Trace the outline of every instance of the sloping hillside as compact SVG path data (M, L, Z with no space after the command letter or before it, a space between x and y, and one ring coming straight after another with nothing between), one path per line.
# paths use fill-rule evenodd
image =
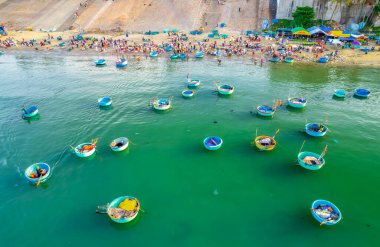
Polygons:
M229 28L234 30L257 29L264 18L269 18L269 1L265 0L113 0L23 0L0 0L0 22L9 23L19 29L31 26L36 30L41 29L50 29L54 27L59 30L66 30L73 27L87 31L98 30L106 31L115 30L141 31L170 29L175 28L182 30L189 30L201 27L207 24L206 29L213 29L217 23L225 22Z

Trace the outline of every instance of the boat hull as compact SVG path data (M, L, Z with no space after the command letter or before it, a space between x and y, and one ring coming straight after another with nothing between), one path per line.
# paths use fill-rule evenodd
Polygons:
M345 98L346 97L346 93L345 90L338 90L340 89L334 91L334 96L338 97L339 98Z
M189 98L193 96L194 95L194 91L190 90L183 90L182 92L182 96L186 98Z
M198 87L200 84L200 80L193 80L190 82L188 82L187 87L192 88Z
M325 164L325 160L318 154L311 152L302 152L298 154L297 161L298 159L298 164L304 168L310 170L317 170L321 169L324 165ZM313 157L317 159L321 162L320 164L316 164L314 165L305 163L303 160L303 159L308 156L309 156Z
M221 85L223 86L218 86L218 90L217 88L219 94L224 95L230 95L234 93L234 87L229 85ZM223 87L229 87L228 89Z
M100 59L96 61L95 60L95 65L98 66L106 65L106 60L104 59Z
M153 107L154 109L159 111L163 111L167 110L171 108L171 104L170 100L164 99L159 99L161 100L157 100L153 102Z
M336 206L332 203L326 200L318 199L313 202L311 208L313 217L319 222L324 224L322 225L326 225L329 226L337 224L342 218L342 215L340 211L337 206ZM316 212L317 207L320 206L326 206L324 205L331 207L336 214L338 214L338 219L337 219L333 221L325 221L325 219L319 216Z
M257 111L257 114L261 116L268 117L272 117L274 115L275 111L275 109L269 106L263 105L256 107ZM271 111L265 110L262 108L268 109L272 109Z
M138 214L140 209L140 204L137 198L130 196L123 196L115 199L109 204L107 212L108 215L111 220L117 223L126 223L130 222L137 217ZM110 213L109 208L117 208L121 202L122 202L126 199L136 200L138 204L137 213L130 217L124 217L120 219L117 219L111 216Z
M300 109L305 107L307 103L306 99L305 102L297 101L296 100L300 98L289 98L287 101L289 106L291 107Z
M36 163L34 164L33 164L27 168L26 169L24 173L25 178L30 182L34 184L37 184L40 180L40 184L41 183L45 182L49 178L51 169L49 165L45 163ZM37 166L46 171L46 174L44 175L40 178L31 178L30 175L32 173L36 173L37 171Z
M315 137L320 137L324 136L327 132L328 131L328 127L324 125L320 124L323 126L323 131L318 131L318 132L310 130L312 128L316 128L320 125L315 123L310 123L305 125L305 130L308 135Z
M96 148L92 148L92 149L86 152L80 152L80 150L81 150L83 146L88 145L92 145L92 143L83 143L81 144L80 144L76 147L74 151L78 157L85 158L83 157L88 157L94 154L96 150Z
M370 91L366 90L367 89L358 88L354 90L356 91L355 92L354 95L361 98L368 98L370 94Z
M272 137L268 136L257 136L255 139L255 144L258 149L264 151L270 151L274 149L276 147L277 143ZM264 145L260 143L260 139L261 140L266 138L269 138L271 141L272 145Z
M112 151L116 152L120 152L126 150L128 147L129 146L129 142L128 138L124 137L119 137L121 138L118 138L114 140L110 143L110 147ZM118 144L116 143L120 143L123 145L116 146L112 144Z
M156 52L152 52L148 55L151 57L157 57L158 55L158 53Z
M210 136L212 137L206 137L203 142L205 148L208 150L214 151L220 149L223 143L222 139L220 137L214 136Z

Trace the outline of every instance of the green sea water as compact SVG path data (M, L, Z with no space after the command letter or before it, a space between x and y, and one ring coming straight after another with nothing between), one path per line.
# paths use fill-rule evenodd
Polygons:
M108 65L100 68L94 66L95 57L66 56L26 53L0 56L0 168L1 222L0 226L1 246L265 246L380 246L380 180L379 123L380 89L378 69L361 67L335 67L319 64L311 65L269 64L262 67L255 65L249 60L225 59L220 67L213 59L184 62L171 62L163 58L144 60L138 63L132 61L126 70L117 70L114 65L114 58L108 57ZM122 225L111 222L107 216L94 213L96 208L122 195L130 195L139 198L143 210L135 221ZM331 201L340 208L344 219L333 227L320 226L310 213L311 203L318 198ZM264 119L256 116L254 108L261 104L271 104L275 98L285 100L289 96L306 96L309 103L304 110L293 110L284 106L279 108L273 119ZM321 153L327 143L326 165L319 171L308 171L296 165L297 153L305 139L304 151ZM35 162L47 162L52 168L52 177L37 189L22 176L25 168ZM278 146L271 153L258 152L250 143L257 129L259 134L272 135L279 129L277 136ZM99 137L97 152L93 157L86 159L77 158L68 146L90 141ZM310 138L302 132L305 122L324 122L327 115L330 131L324 138ZM352 93L343 101L332 98L334 88L341 88L351 92L357 87L365 87L372 91L370 98L363 100L352 97ZM173 109L163 113L154 112L148 103L153 97L173 97ZM194 79L199 79L203 82L192 99L182 98L187 72ZM112 153L108 145L115 137L126 136L132 141L129 150L120 154ZM215 152L205 151L202 142L209 135L218 135L225 141L221 149ZM34 104L39 107L40 115L34 122L21 119L21 106ZM214 81L233 84L236 88L234 95L220 98L215 91ZM102 110L97 105L97 98L110 95L114 101L112 109Z

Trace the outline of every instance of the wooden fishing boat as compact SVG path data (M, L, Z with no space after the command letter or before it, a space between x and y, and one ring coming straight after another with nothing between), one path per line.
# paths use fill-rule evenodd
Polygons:
M182 91L182 96L188 98L193 96L194 95L194 91L192 90L186 89Z
M200 85L201 81L199 80L192 80L187 83L187 87L192 88L198 87Z
M235 86L224 84L226 85L217 85L217 89L219 94L224 95L229 95L233 94L235 88L233 87Z
M306 152L300 152L298 155L298 164L304 168L310 170L318 170L320 169L324 166L325 162L324 158L320 155L312 152L304 151Z
M171 54L170 58L174 60L174 59L178 59L179 57L179 55L175 54Z
M337 224L342 218L342 215L340 211L337 206L336 206L332 203L326 200L318 199L313 202L311 206L311 211L314 218L319 222L320 222L320 225L327 225L329 226Z
M198 58L203 58L204 57L203 52L200 51L196 53L195 57Z
M213 151L218 149L222 146L223 142L221 138L216 136L209 136L211 137L206 137L203 142L204 145L206 149L211 150Z
M107 209L107 213L111 220L117 223L127 223L131 221L136 218L140 210L140 203L137 198L130 196L122 196L115 199L108 205Z
M99 59L95 61L95 65L97 66L101 66L106 65L106 60L104 59Z
M119 59L116 63L116 67L119 68L124 68L126 67L128 63L126 59L124 58Z
M307 99L302 97L291 97L293 98L288 98L288 100L287 101L289 106L296 108L303 108L305 107L307 103Z
M154 51L150 52L149 56L152 57L157 57L158 56L158 52Z
M257 114L262 115L260 116L268 117L273 116L276 110L276 107L274 107L266 105L261 105L256 108L257 110Z
M327 126L320 123L309 123L305 125L305 130L308 135L315 137L319 137L323 136L327 133L328 129L328 127Z
M104 97L99 99L98 100L98 104L100 107L104 107L111 106L112 102L112 98L108 97Z
M291 57L286 57L284 61L286 63L293 63L294 61L295 60Z
M171 100L169 99L153 99L152 102L153 108L156 110L162 111L167 110L171 108Z
M29 118L33 117L37 115L39 111L37 107L38 106L28 106L30 107L22 108L22 113L24 118Z
M120 137L115 139L110 143L110 147L112 151L119 152L124 150L128 148L129 144L129 142L128 138L124 137Z
M96 144L98 140L99 139L94 139L90 142L92 143L83 143L78 145L77 147L73 148L74 151L78 157L88 157L95 153L96 149Z
M368 98L370 94L370 91L366 89L360 88L356 88L354 94L355 96L363 98Z
M330 60L326 57L322 57L318 59L318 63L326 63Z
M346 95L346 91L342 89L337 89L335 90L334 91L334 96L338 97L339 98L345 98Z
M45 182L49 177L51 169L49 165L45 163L35 163L26 168L25 172L24 173L25 178L30 182L34 184L41 183Z

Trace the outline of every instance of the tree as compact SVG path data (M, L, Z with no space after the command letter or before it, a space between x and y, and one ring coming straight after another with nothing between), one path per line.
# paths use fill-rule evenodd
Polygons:
M298 7L297 5L296 11L292 13L295 23L298 23L296 24L305 28L311 27L312 25L315 14L314 13L314 9L311 7L305 6L307 7Z

